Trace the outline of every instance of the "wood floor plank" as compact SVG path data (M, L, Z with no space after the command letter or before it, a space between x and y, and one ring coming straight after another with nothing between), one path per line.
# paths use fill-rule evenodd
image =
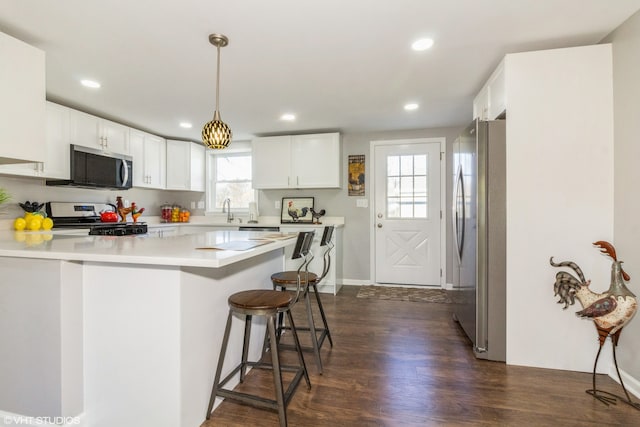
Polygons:
M622 403L608 408L584 392L591 384L591 375L586 373L522 367L475 359L469 341L452 318L452 306L447 304L356 298L358 287L344 286L338 296L322 295L324 305L334 342L333 350L326 341L322 351L324 374L318 375L312 353L304 353L312 383L310 392L302 383L288 407L289 426L340 426L377 427L416 426L635 426L640 425L640 412ZM226 400L201 427L228 426L278 426L278 418L275 412L239 404ZM271 398L273 385L269 371L253 370L241 386L245 390L257 390ZM598 375L598 386L613 393L621 394L620 386L606 376ZM299 304L294 313L298 327L305 324L306 320ZM296 361L292 351L283 351L283 360Z

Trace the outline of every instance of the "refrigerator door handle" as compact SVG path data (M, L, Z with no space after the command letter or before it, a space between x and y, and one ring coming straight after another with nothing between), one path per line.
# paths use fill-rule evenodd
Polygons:
M453 202L454 206L452 210L453 214L452 220L454 232L454 243L456 247L456 252L458 259L459 264L462 259L462 253L464 244L466 207L465 206L465 193L462 166L459 166L454 187Z

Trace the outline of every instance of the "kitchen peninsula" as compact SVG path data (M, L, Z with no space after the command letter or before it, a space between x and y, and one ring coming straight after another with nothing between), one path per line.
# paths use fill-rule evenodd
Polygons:
M4 231L0 233L0 267L4 273L0 286L0 357L3 361L0 371L0 381L5 385L0 392L0 413L39 417L79 417L80 425L103 426L198 426L204 419L227 314L227 297L237 291L254 288L271 288L270 275L284 267L284 249L295 243L295 234L239 231L219 231L162 238L143 235L123 237L52 234L26 235L24 241L12 232ZM242 333L232 333L227 357L240 359ZM252 334L251 357L258 357L262 344L261 333ZM255 321L258 331L265 325ZM230 246L244 250L224 250Z

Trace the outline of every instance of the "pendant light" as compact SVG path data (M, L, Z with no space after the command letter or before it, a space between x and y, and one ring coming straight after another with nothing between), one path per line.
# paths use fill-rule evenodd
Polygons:
M228 38L221 34L211 34L208 41L217 48L217 67L216 90L216 105L213 120L205 124L202 130L202 140L206 147L214 149L223 149L227 147L232 138L232 132L229 126L221 120L219 110L219 90L220 68L220 48L228 45Z

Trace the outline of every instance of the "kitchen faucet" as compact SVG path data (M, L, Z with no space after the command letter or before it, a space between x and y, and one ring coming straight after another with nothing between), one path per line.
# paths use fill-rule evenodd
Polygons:
M227 223L231 223L233 219L233 215L231 212L230 204L231 202L230 198L226 198L223 202L222 209L222 213L227 213ZM225 207L226 205L226 209L225 211Z

